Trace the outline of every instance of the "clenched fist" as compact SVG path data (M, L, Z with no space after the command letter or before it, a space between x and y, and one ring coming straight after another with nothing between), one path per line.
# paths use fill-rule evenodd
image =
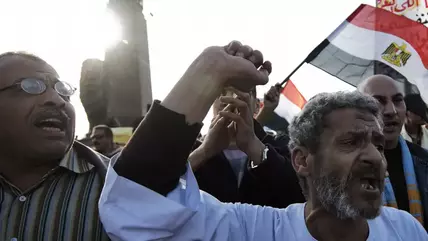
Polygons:
M238 41L233 41L226 46L222 47L209 47L197 58L193 65L204 65L207 71L214 76L221 88L229 86L235 87L236 89L247 92L257 85L265 85L269 80L269 76L272 70L271 62L267 61L264 61L263 55L259 50L254 50L249 46L243 45Z

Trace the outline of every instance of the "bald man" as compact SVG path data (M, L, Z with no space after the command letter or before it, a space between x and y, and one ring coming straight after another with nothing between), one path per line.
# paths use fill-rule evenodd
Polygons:
M396 207L400 209L408 211L424 225L427 230L428 224L428 152L419 146L404 140L400 135L406 116L406 105L404 101L404 95L397 86L395 80L385 75L375 75L364 81L358 88L358 90L377 99L379 102L384 123L383 133L385 137L385 148L384 152L388 165L388 174L385 181L384 204L388 206Z

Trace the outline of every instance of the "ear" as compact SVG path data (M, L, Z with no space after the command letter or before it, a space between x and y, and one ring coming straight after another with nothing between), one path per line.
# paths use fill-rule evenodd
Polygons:
M295 170L298 176L302 176L305 177L309 176L310 171L309 168L309 160L311 156L308 149L304 147L297 147L292 151L291 156L291 160L293 167Z

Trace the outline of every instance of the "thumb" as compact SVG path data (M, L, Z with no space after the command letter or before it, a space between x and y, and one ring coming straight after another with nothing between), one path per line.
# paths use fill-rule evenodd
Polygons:
M263 85L268 83L269 79L269 75L271 74L272 70L272 65L270 61L265 61L258 71L258 81L257 85Z

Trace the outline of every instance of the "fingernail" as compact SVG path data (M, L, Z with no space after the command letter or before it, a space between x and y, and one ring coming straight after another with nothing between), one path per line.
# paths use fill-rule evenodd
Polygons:
M255 56L251 56L250 55L249 60L254 63L255 61L256 63L256 57Z

